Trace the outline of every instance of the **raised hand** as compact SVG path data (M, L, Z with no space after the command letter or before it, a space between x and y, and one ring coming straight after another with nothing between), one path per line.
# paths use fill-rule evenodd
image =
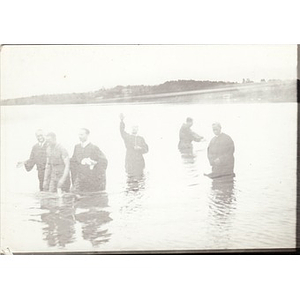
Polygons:
M20 167L24 166L24 162L18 162L16 166L18 168L22 168Z
M119 117L121 121L123 121L125 117L123 113L120 113Z

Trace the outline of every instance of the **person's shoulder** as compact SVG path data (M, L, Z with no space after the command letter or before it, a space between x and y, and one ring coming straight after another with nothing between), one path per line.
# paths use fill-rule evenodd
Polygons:
M232 139L228 134L224 133L222 133L223 138L228 139L226 140L231 140L232 142Z
M210 144L214 143L217 138L215 135L214 137L212 137L209 144Z
M56 148L59 153L64 157L68 157L69 156L68 152L65 147L60 144L59 145L58 143Z
M136 138L144 141L145 140L144 137L143 137L139 135L135 136L138 137Z
M181 129L185 129L189 128L186 123L184 123L181 125Z
M57 149L61 150L66 151L66 148L62 145L58 143L57 145L56 143L56 149Z
M100 148L96 145L92 143L90 143L85 147L89 147L96 150L100 150Z

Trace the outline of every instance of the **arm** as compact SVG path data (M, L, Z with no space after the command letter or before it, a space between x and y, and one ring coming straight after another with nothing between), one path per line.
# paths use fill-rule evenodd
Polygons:
M222 164L226 164L231 158L232 160L233 154L235 149L233 141L229 136L224 143L224 144L222 148L222 153L219 157L220 163Z
M100 159L98 163L101 169L102 170L106 170L107 168L108 162L106 157L103 152L99 150L100 154L99 152L100 156Z
M108 162L106 157L102 151L96 146L95 145L94 155L92 155L91 159L93 163L93 165L95 165L97 164L100 170L106 170L107 168Z
M149 150L148 146L145 141L144 138L141 137L140 139L140 143L139 145L135 147L135 151L136 150L143 154L147 153Z
M182 126L179 131L179 140L183 140L185 136L183 126Z
M185 127L181 127L179 134L179 136L180 140L186 142L190 143L194 141L196 142L200 142L203 137L199 136L198 134L194 132L189 128Z
M212 147L212 141L211 141L208 147L207 151L207 155L210 165L212 166L214 165L214 161L216 158L216 157L212 152L211 147L212 149L211 145Z
M18 168L23 166L23 164L25 168L28 172L32 170L36 163L35 154L35 148L33 147L31 152L30 157L29 159L23 162L18 162L17 165Z
M193 141L198 142L200 142L203 138L203 137L194 132L192 132L192 137Z
M119 117L120 117L120 133L123 139L125 140L129 135L130 134L126 133L125 129L125 125L124 120L125 117L122 112Z
M46 166L45 173L44 177L43 188L44 191L48 191L49 190L49 186L51 173L51 166L49 164L49 160L47 157Z
M58 182L57 187L60 188L61 188L67 178L68 174L69 176L70 168L70 160L68 155L65 155L63 158L64 163L65 165L64 172L62 176Z
M71 159L70 160L70 168L71 174L72 184L74 184L78 173L78 163L76 159L76 147L75 145L73 155Z
M121 120L120 125L120 133L123 139L125 140L129 135L125 130L125 124L123 120Z

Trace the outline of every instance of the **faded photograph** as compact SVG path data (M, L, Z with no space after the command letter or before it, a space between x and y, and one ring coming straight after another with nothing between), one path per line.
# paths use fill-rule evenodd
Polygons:
M272 250L296 248L296 215L297 125L297 45L13 45L1 46L1 251L16 253L90 252L165 251Z

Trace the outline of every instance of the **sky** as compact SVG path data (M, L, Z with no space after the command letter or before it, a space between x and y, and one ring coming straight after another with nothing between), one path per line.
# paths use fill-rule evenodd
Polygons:
M165 81L182 79L242 82L243 77L255 81L274 79L296 79L297 57L297 45L17 45L15 46L1 46L1 99L7 99L47 94L73 93L95 91L102 88L109 88L119 85L154 85L164 83Z

